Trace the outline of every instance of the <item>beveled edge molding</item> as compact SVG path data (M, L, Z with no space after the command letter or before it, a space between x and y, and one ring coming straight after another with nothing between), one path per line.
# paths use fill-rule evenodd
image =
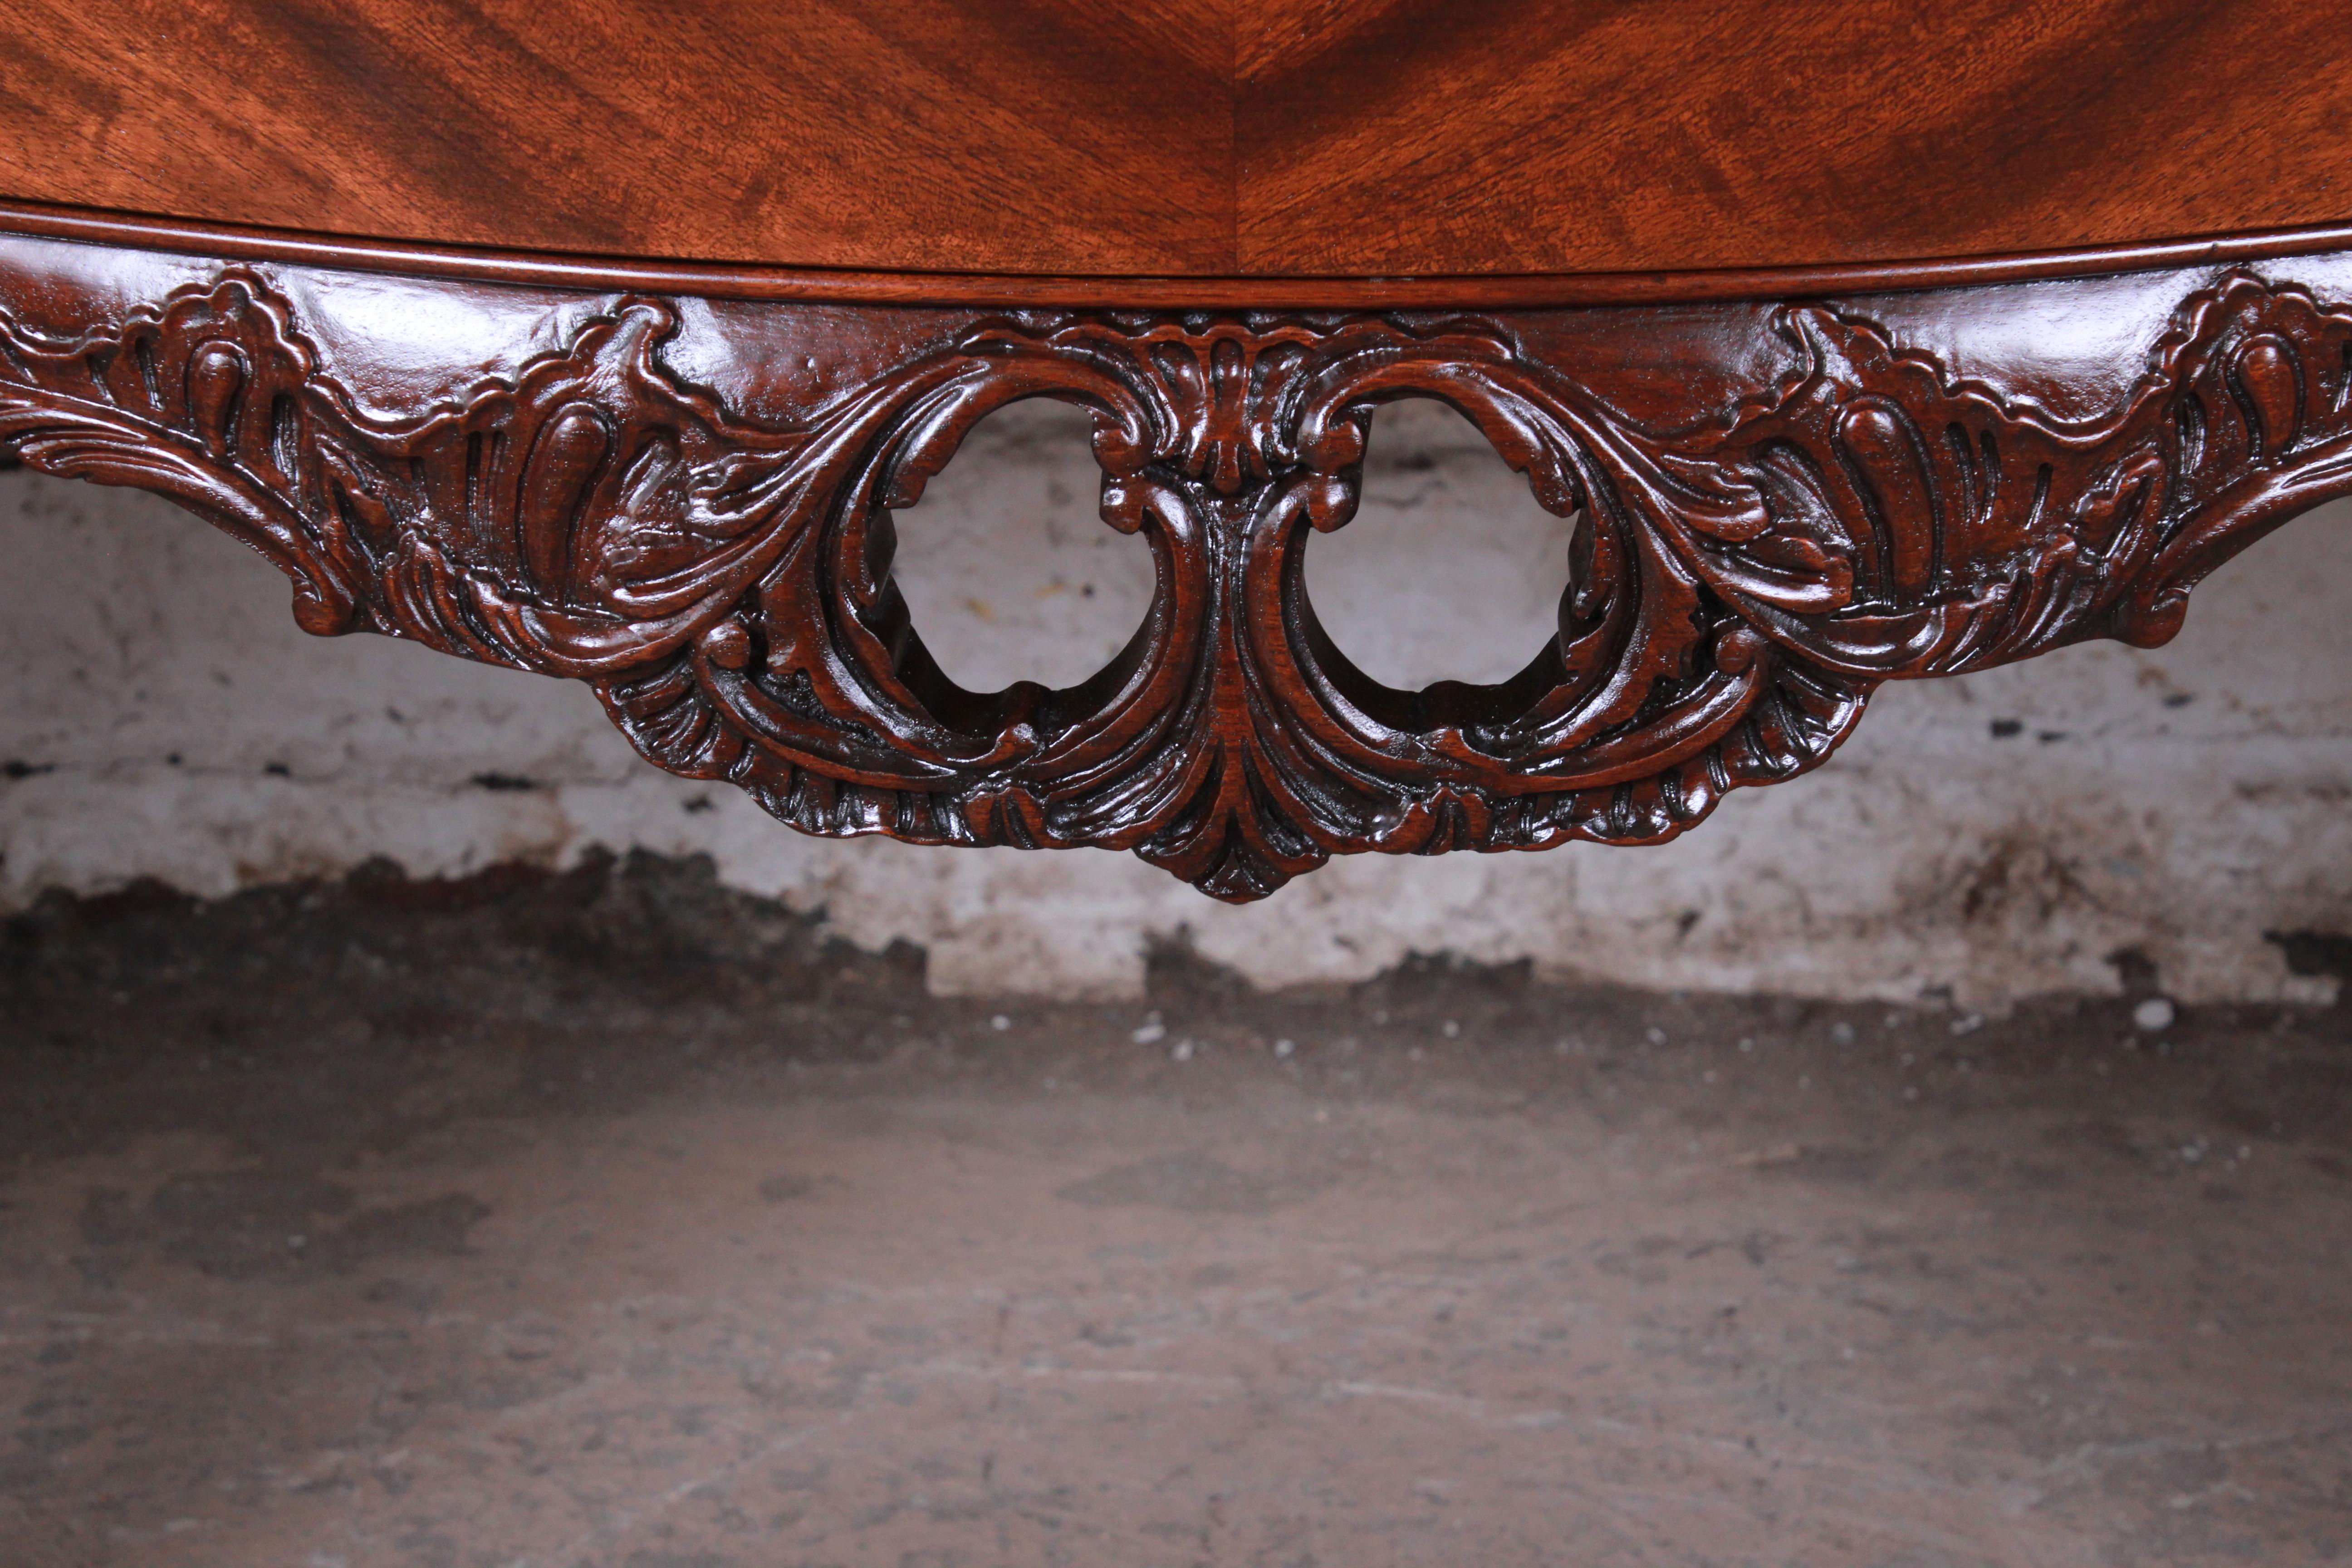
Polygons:
M0 199L0 233L230 260L272 261L325 268L458 280L795 302L1133 310L1241 309L1387 310L1524 309L1822 298L2174 269L2352 250L2352 223L1995 255L1733 269L1664 270L1611 273L1348 277L1244 275L1228 277L982 274L864 270L567 254L310 233Z
M163 493L253 546L294 581L297 622L315 634L371 630L481 661L586 681L641 755L677 775L732 784L796 828L944 845L1126 848L1227 901L1255 900L1336 855L1660 843L1698 823L1730 789L1788 779L1825 761L1882 682L1979 669L2095 637L2160 644L2180 626L2189 589L2221 561L2297 512L2352 490L2352 311L2257 270L2183 269L2166 322L2131 359L1963 374L1858 308L1822 300L1688 307L1664 361L1628 351L1667 334L1657 310L1342 312L741 308L722 327L768 389L810 348L868 368L755 418L664 360L687 315L675 296L547 293L540 350L454 394L437 374L339 371L269 273L233 258L126 310L105 269L51 260L25 283L41 326L0 310L0 441L37 471ZM1397 691L1362 675L1322 630L1303 584L1307 542L1354 515L1374 408L1415 396L1453 405L1558 515L1580 515L1554 637L1509 681ZM1031 396L1088 409L1106 525L1146 539L1157 562L1154 604L1125 650L1077 687L966 692L937 669L889 574L894 524L982 417ZM1998 314L2005 288L1979 285L1916 298L1946 315ZM308 272L297 293L330 310L338 274Z

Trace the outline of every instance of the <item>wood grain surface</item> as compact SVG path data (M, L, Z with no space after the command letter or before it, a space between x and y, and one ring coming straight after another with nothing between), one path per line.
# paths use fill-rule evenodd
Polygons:
M1064 0L891 0L864 5L730 0L19 0L0 66L0 197L414 242L806 267L1064 275L1307 276L1628 272L1990 255L2343 222L2352 211L2339 181L2352 116L2340 11L2312 0L2031 0L1934 7L1869 0L1797 6L1769 0L1447 4L1435 0L1158 0L1107 6Z

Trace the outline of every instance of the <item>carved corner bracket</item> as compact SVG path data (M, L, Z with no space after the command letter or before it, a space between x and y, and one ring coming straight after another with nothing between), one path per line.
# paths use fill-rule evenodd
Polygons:
M314 634L373 630L484 661L587 681L641 754L674 773L734 784L796 828L940 844L1128 848L1225 900L1255 900L1335 854L1657 843L1700 821L1727 790L1793 777L1827 758L1882 681L1979 668L2091 637L2158 644L2179 629L2190 587L2230 554L2298 511L2352 489L2352 315L2255 272L2182 272L2152 343L2084 373L2015 374L1941 362L1861 302L1414 313L1098 312L743 306L732 318L751 385L850 334L859 371L762 414L671 367L690 296L548 296L538 348L455 394L426 377L341 369L294 301L332 297L336 275L223 264L126 309L55 257L0 314L0 440L37 470L163 493L253 545L293 579L297 621ZM1418 395L1459 408L1555 513L1581 516L1555 640L1508 682L1400 691L1364 677L1321 631L1299 571L1306 534L1349 522L1376 405ZM978 419L1013 400L1043 395L1091 410L1106 524L1147 539L1158 563L1154 605L1126 650L1079 687L965 692L936 668L890 580L891 510L911 505ZM1929 302L1961 319L2003 290L1953 289ZM1678 333L1672 351L1642 359L1624 345Z

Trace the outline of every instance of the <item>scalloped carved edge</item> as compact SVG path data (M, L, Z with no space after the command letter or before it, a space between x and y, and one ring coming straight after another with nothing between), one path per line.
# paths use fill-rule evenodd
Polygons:
M260 274L226 266L100 331L60 341L0 315L0 440L37 470L163 493L253 545L289 576L304 630L381 632L479 660L587 681L641 755L679 775L731 783L801 830L942 844L1128 848L1225 900L1256 899L1334 855L1660 842L1700 821L1729 789L1787 779L1824 761L1882 681L1977 669L2095 636L2153 646L2178 630L2191 587L2230 554L2300 510L2352 490L2352 315L2245 271L2189 295L2125 395L2091 418L2055 419L2028 397L1898 349L1884 326L1826 303L1788 304L1770 316L1794 368L1698 424L1663 430L1625 416L1570 365L1529 350L1510 317L1018 312L920 349L795 424L763 426L670 374L661 353L680 321L676 300L626 296L510 376L387 419L366 414ZM909 506L977 421L1013 400L1043 395L1090 410L1107 525L1147 539L1158 570L1153 608L1126 651L1080 687L964 692L937 670L888 578L892 510ZM1306 533L1344 527L1356 507L1372 409L1415 395L1459 408L1555 513L1581 515L1555 641L1509 682L1399 692L1365 678L1323 635L1299 573Z

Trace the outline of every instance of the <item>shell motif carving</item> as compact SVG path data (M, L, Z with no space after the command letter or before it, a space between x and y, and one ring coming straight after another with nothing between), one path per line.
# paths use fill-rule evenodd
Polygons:
M743 418L664 367L677 305L628 298L509 379L391 422L364 413L259 277L234 269L134 314L119 331L59 342L0 318L0 438L37 469L165 493L253 545L293 579L298 622L312 633L373 630L491 663L588 681L641 754L674 773L734 784L796 828L944 844L1129 848L1223 900L1255 900L1334 855L1660 842L1700 820L1728 789L1792 777L1826 758L1882 680L1976 669L2094 636L2158 643L2179 628L2189 588L2231 552L2298 511L2352 489L2352 317L2245 273L2189 297L2127 395L2096 417L2070 421L1895 345L1882 327L1822 304L1779 310L1795 369L1696 428L1644 428L1489 318L1013 315L915 356L789 427ZM1157 562L1154 605L1128 648L1079 687L965 692L936 668L890 580L891 510L911 505L977 421L1013 400L1043 395L1091 411L1105 524L1146 538ZM1308 532L1344 527L1356 506L1372 409L1417 395L1460 409L1554 512L1581 517L1554 641L1508 682L1396 691L1357 671L1318 626L1299 568Z

